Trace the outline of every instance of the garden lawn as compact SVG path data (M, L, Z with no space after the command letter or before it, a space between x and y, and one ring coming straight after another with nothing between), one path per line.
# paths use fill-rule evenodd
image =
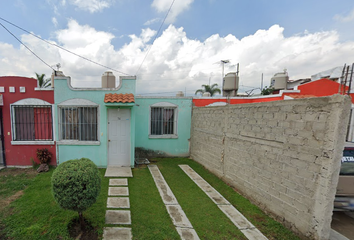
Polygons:
M167 158L163 159L151 159L152 164L156 164L167 182L197 233L201 239L246 239L243 235L206 195L177 165L186 164L191 167L233 205L269 239L293 240L298 239L293 233L265 214L258 208L240 195L236 191L195 161L185 158ZM0 173L0 198L8 198L19 193L19 198L6 207L0 210L0 239L8 237L13 240L70 239L68 230L68 226L73 220L79 218L77 212L61 209L55 202L51 192L51 177L53 169L48 172L29 176L20 174L11 178L4 178L1 174L4 169ZM133 168L133 178L128 178L130 206L132 222L131 226L122 225L119 227L132 227L133 239L168 239L172 240L180 238L167 212L148 168ZM104 177L105 169L100 169L102 180L101 192L96 203L84 212L84 216L97 231L98 236L102 237L103 228L113 226L105 224L105 217L109 178Z
M162 174L197 233L201 239L246 239L244 236L207 196L182 170L178 165L182 164L186 164L191 167L233 205L251 222L269 239L273 239L292 240L299 239L296 235L276 221L264 214L259 208L252 204L220 179L211 173L202 166L192 160L184 158L165 158L152 160L152 164L156 164L159 168ZM156 239L180 239L174 235L175 231L171 221L168 223L168 216L163 203L151 176L147 168L137 168L133 170L134 178L129 180L129 186L131 202L133 239L151 239L152 234L157 234Z
M3 235L12 239L40 240L41 239L70 239L68 231L68 225L73 219L78 218L78 213L73 211L65 210L61 209L55 202L51 192L51 177L53 169L48 172L39 174L28 183L28 187L24 191L24 195L10 204L3 212L7 212L7 217L1 222L6 226L3 230ZM93 227L97 229L99 236L102 235L102 231L105 219L105 212L108 190L108 179L103 177L106 169L100 169L102 180L102 185L101 192L96 203L91 206L88 210L84 212L84 217L91 223Z

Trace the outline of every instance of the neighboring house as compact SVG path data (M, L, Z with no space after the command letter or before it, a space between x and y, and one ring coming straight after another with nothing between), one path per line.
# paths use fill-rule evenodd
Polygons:
M135 158L154 155L159 156L189 156L189 144L191 120L191 114L192 98L165 97L161 98L135 96L136 78L132 76L120 76L117 88L114 84L104 88L74 88L71 84L71 78L66 76L56 76L54 80L55 98L55 125L57 140L57 154L58 164L73 159L85 157L91 159L98 167L117 166L134 166ZM111 75L113 73L105 73L104 76ZM105 86L104 81L101 86Z
M238 104L259 102L263 102L283 100L291 99L304 98L319 97L328 96L340 93L348 92L348 87L342 85L336 81L330 79L324 78L322 79L316 80L304 83L297 86L294 86L294 90L281 90L276 94L262 96L248 97L235 97L227 98L223 97L217 98L194 98L193 101L194 106L200 107L205 106L212 106L224 104ZM351 98L352 102L352 108L350 122L346 139L346 147L354 147L354 93L350 93Z
M25 166L32 165L31 158L38 162L35 151L39 148L48 148L53 155L51 164L56 164L56 159L55 136L53 128L53 114L54 94L53 89L43 89L37 88L37 80L32 78L20 77L6 77L0 77L0 92L1 96L0 107L0 119L1 147L5 150L0 152L0 165L13 166Z
M217 98L207 97L203 97L193 98L193 105L197 107L215 105L215 103L236 104L263 102L282 100L297 98L315 97L328 96L338 94L341 85L337 82L329 79L322 79L314 81L308 82L300 85L295 86L293 90L280 90L279 93L269 95L249 97L221 97ZM345 87L346 91L348 90L348 87ZM352 97L354 96L354 94L350 94ZM354 97L352 101L354 103Z

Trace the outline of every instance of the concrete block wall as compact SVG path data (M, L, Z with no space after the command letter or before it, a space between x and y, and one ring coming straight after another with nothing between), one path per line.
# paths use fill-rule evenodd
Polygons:
M212 172L221 177L256 204L302 237L310 239L329 239L331 219L342 154L344 147L345 135L348 122L351 102L348 96L336 95L328 97L301 99L248 104L230 105L223 107L211 107L193 108L191 142L191 157L203 165Z

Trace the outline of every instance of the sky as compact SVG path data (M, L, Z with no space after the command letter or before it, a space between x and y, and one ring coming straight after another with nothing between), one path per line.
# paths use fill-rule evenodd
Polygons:
M137 95L152 96L175 95L179 90L192 97L202 84L218 84L221 88L222 78L222 60L230 60L224 66L224 73L235 72L238 62L240 81L239 92L259 92L263 76L263 86L269 86L271 77L276 73L287 69L290 79L308 78L319 72L354 62L354 0L300 0L296 1L284 0L174 0L18 0L8 1L2 0L0 6L0 76L14 76L35 77L35 72L45 74L49 78L54 67L59 63L64 74L71 77L74 87L100 87L101 75L106 71L112 71L117 78L122 75L137 76ZM92 61L85 60L62 49L70 51ZM33 35L39 36L42 40Z

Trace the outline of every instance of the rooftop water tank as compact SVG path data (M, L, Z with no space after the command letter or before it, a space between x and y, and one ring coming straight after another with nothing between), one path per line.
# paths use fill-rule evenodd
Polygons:
M223 90L229 91L234 90L238 90L239 86L239 77L236 72L230 72L229 74L228 72L224 78Z
M184 97L184 93L182 91L178 91L176 94L176 97Z
M102 76L101 78L102 88L115 88L115 85L116 79L112 72L105 72Z
M287 89L287 83L289 79L288 73L287 72L285 68L284 71L284 72L277 73L271 78L271 82L270 86L274 88L274 90L280 90Z

